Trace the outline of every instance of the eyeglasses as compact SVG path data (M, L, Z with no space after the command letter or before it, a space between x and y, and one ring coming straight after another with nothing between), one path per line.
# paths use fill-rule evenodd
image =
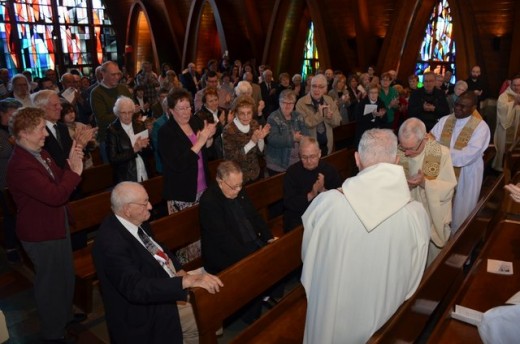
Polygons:
M238 190L242 189L243 185L241 184L234 186L229 185L225 180L221 179L222 182L226 185L232 190L234 191L238 191Z
M398 149L403 152L417 152L420 148L424 141L425 141L424 138L420 140L416 147L412 148L404 147L400 144L398 145Z
M305 160L307 161L311 160L315 160L319 158L319 155L317 154L313 154L311 155L303 155L301 156L301 160Z
M311 88L317 88L322 89L326 88L326 85L319 85L313 84L312 83Z
M296 103L292 102L281 102L282 105L291 106L292 106Z

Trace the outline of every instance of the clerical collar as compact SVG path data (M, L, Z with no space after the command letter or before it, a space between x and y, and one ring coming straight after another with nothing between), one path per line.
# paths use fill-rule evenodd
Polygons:
M247 125L243 125L236 116L234 120L233 120L238 129L243 133L248 133L250 130L250 124Z

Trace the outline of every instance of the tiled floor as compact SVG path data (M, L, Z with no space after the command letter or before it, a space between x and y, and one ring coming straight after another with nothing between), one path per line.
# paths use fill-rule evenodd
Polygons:
M3 250L0 249L0 310L2 310L6 318L10 338L7 344L35 343L39 343L39 322L35 304L32 292L32 285L33 273L30 269L23 265L17 266L11 266L6 262ZM89 314L87 320L80 324L74 326L69 330L77 336L79 344L98 344L109 343L107 326L105 322L103 304L97 288L94 293L94 307L93 312ZM229 342L238 333L244 329L246 325L239 319L225 327L224 335L218 338L219 344L224 344Z
M23 265L17 266L12 266L7 263L2 251L0 255L0 308L3 312L5 316L10 338L7 343L11 344L26 343L39 343L39 322L35 304L32 292L32 283L33 275L32 271ZM71 332L77 335L78 343L83 344L96 344L109 343L108 337L108 333L104 319L104 310L98 293L96 293L94 301L94 311L88 315L88 319L82 323L71 327Z

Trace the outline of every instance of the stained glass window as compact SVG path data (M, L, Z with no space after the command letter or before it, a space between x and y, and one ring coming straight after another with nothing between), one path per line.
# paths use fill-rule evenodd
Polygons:
M314 34L314 25L311 21L310 26L305 43L304 50L304 55L303 59L302 72L301 72L303 80L306 80L307 76L314 73L318 70L319 66L319 57Z
M102 0L16 0L6 2L0 1L0 65L6 65L12 75L23 70L30 70L35 77L42 77L46 69L56 69L63 65L65 69L76 68L87 74L91 72L93 66L100 64L107 59L117 60L117 49L114 32L110 20L106 15Z
M455 54L456 50L453 38L453 20L448 2L447 0L439 0L435 6L426 28L424 39L419 52L418 60L416 65L415 74L419 76L420 82L422 82L422 76L425 72L432 71L443 75L446 70L451 69L453 73L452 82L455 82Z

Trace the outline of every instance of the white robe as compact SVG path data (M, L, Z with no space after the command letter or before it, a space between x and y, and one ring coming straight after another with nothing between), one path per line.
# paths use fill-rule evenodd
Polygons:
M414 293L421 279L425 266L429 237L429 218L422 205L411 199L403 168L398 165L381 163L365 169L356 176L348 179L342 185L342 191L330 190L319 195L311 204L303 216L304 232L302 246L303 271L301 280L306 292L308 302L304 343L363 343L390 318L399 306Z
M497 152L493 162L493 168L499 171L503 171L503 162L504 154L506 151L506 147L514 142L518 136L518 128L520 124L520 105L514 106L514 96L519 96L509 87L499 97L497 103L497 121L494 136L494 141ZM507 138L507 131L512 130L512 137Z
M489 145L490 139L490 131L486 122L482 120L474 131L466 147L461 150L452 149L461 131L469 120L470 116L462 119L457 119L455 125L450 145L450 153L454 167L461 167L458 183L453 201L453 211L451 227L453 233L455 233L468 216L474 209L478 201L482 184L484 171L483 154ZM431 134L439 141L443 128L449 115L441 118L431 131Z
M439 173L436 178L432 180L425 178L425 187L418 186L410 190L412 198L417 201L422 203L431 219L431 240L428 257L428 265L430 264L447 242L451 234L450 225L452 218L452 201L457 183L450 154L450 150L446 147L439 144L441 151L441 157L439 169ZM408 168L410 175L416 175L419 169L423 170L423 165L425 154L424 148L421 153L414 157L408 157Z
M485 312L481 322L478 326L479 335L485 344L505 344L518 343L520 336L520 327L518 326L520 323L520 305L508 305L504 306L496 307Z

